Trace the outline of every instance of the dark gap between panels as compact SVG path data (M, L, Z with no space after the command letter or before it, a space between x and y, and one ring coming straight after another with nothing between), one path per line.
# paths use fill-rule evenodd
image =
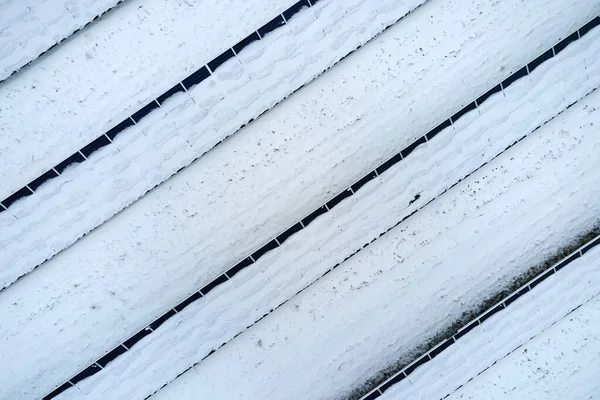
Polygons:
M43 400L48 400L52 399L71 387L74 386L68 382L65 382L64 384L60 386L50 393L44 397L43 396Z
M247 257L231 268L226 272L230 279L234 276L239 272L249 266L253 264L252 258L248 257Z
M376 173L380 175L397 163L402 160L402 157L400 153L398 153L386 161L381 165L375 169Z
M283 244L289 237L303 229L301 223L299 222L289 228L277 237L277 241L278 240L280 244Z
M458 340L459 338L463 336L474 328L479 325L478 320L473 320L475 321L472 321L468 324L460 329L454 336L454 340Z
M283 12L282 14L286 21L289 21L290 19L304 8L310 7L308 0L300 0Z
M154 100L153 100L149 102L149 103L133 114L131 118L137 123L143 118L153 111L159 107L159 104Z
M186 89L189 90L194 86L200 83L206 79L211 75L207 67L208 66L203 66L193 73L186 78L181 82Z
M230 59L234 57L234 51L230 48L225 51L221 54L208 63L209 70L212 71L213 74L217 68Z
M527 76L527 71L526 67L522 67L522 68L518 70L511 75L503 81L502 82L502 88L505 89L511 85L513 83L521 78Z
M32 194L33 192L26 187L23 187L2 201L2 205L6 208L8 208L13 204L19 200Z
M266 253L278 247L279 246L276 240L274 239L264 245L252 254L251 257L255 261L256 261Z
M558 54L563 50L570 44L575 41L578 40L578 34L576 31L562 40L557 44L553 47L555 54Z
M459 119L467 113L476 109L476 105L475 100L467 105L457 112L450 118L452 123L456 123L458 119Z
M445 129L451 126L451 122L449 117L448 119L444 121L440 124L431 130L425 135L428 140L430 140L435 137L438 133L442 132Z
M104 368L106 365L115 359L119 356L125 353L128 350L122 345L120 345L115 348L99 359L96 363Z
M496 306L489 310L483 315L479 317L479 320L480 324L482 323L496 313L504 309L505 307L503 303L500 303L496 305Z
M520 297L526 293L527 293L531 290L530 289L527 285L511 295L502 302L507 306L509 305Z
M428 141L427 140L425 136L423 136L418 139L402 150L400 154L401 154L402 158L405 158L413 152L419 145L424 144Z
M314 220L319 216L327 212L326 206L325 205L320 207L303 219L301 220L302 224L306 227L307 226Z
M175 307L173 308L178 312L180 312L193 302L203 297L201 293L199 291L194 293L190 296L184 300Z
M126 129L135 124L134 123L129 117L128 117L120 123L113 128L109 130L106 134L112 141L115 137Z
M87 158L100 149L105 146L106 146L111 143L107 136L103 134L87 145L85 146L80 150L83 155Z
M70 382L74 385L75 385L79 382L95 374L101 370L101 369L98 365L94 364L92 364L82 371L70 379Z
M529 73L531 73L540 65L546 61L553 57L553 53L552 48L544 53L528 64Z
M597 16L581 28L579 30L580 37L582 37L595 27L599 25L600 25L600 16Z
M454 343L454 339L450 338L441 343L435 348L430 351L429 354L431 358L434 358Z
M141 330L125 341L123 344L125 346L129 349L146 336L150 334L153 331L146 327Z
M85 159L79 151L78 151L72 155L54 167L55 170L60 174L62 174L70 165L75 164L81 163L85 161Z
M582 255L589 251L590 250L597 245L600 244L600 240L596 240L586 245L580 250Z
M380 391L374 391L364 398L363 400L374 400L380 397L382 395L378 392Z
M201 289L200 292L205 296L212 290L219 285L227 281L229 279L223 274L222 274L214 280Z
M389 381L382 385L379 389L382 392L384 392L392 386L398 383L404 379L405 379L406 376L403 371L395 376Z
M149 327L153 330L157 329L159 327L170 318L176 314L175 310L171 309L164 314L149 325Z
M529 283L529 288L532 289L547 278L555 273L555 269L550 269L542 274L542 275L537 276L534 280Z
M490 97L494 94L501 92L502 89L500 84L498 84L491 89L489 90L478 98L476 100L477 105L479 106L483 103Z
M175 94L184 91L184 88L181 83L177 83L177 84L158 97L156 100L162 105L164 102Z
M368 174L352 185L351 188L354 192L358 191L364 185L377 177L377 172L373 171Z
M353 193L351 189L347 189L336 196L328 202L327 201L326 205L330 210L333 208L342 201L347 198L351 196L352 196Z
M262 37L275 30L281 26L285 24L285 22L282 15L278 15L278 16L268 22L260 28L258 30L259 35Z
M409 375L420 366L424 364L428 361L429 361L429 358L427 354L424 354L423 356L411 365L404 370L404 375Z
M256 41L260 40L260 38L257 32L255 31L247 37L243 39L242 40L232 47L236 54L238 54L246 47L252 43Z

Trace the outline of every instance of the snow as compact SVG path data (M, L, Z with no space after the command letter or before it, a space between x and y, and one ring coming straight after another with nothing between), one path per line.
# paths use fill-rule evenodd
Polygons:
M597 372L600 365L600 340L598 336L600 309L600 249L595 249L574 262L499 313L472 330L455 344L426 364L420 367L405 380L391 387L379 398L383 400L402 399L439 399L449 395L448 399L477 399L481 398L506 399L581 399L594 398L599 392L597 381Z
M103 13L117 5L119 0L0 0L0 12L0 81L4 80L16 71L37 58L54 45L65 39Z
M277 323L277 311L250 331L257 329L273 317L275 321L264 329L285 326L326 337L340 338L348 332L323 334L315 327L302 327L311 313L297 321L298 312L292 305L300 305L304 311L313 304L331 305L331 287L352 285L354 290L385 271L401 260L411 270L396 272L402 275L413 272L412 265L424 266L414 277L387 276L388 285L383 292L393 297L375 296L377 303L367 299L375 294L370 291L348 305L357 315L346 309L340 298L334 296L337 306L331 312L349 323L370 317L373 308L384 307L426 300L429 293L418 293L433 275L437 277L430 290L438 291L446 285L458 291L484 287L470 297L461 292L458 298L450 288L441 289L455 308L441 320L447 322L464 310L461 305L473 306L479 299L550 254L569 237L587 229L595 222L599 205L594 203L598 191L593 170L598 166L593 156L599 139L589 134L578 144L577 133L562 134L559 129L546 126L454 189L423 210L347 263L343 272L336 270L281 310L293 313ZM231 282L216 289L203 301L183 311L97 375L78 384L80 391L65 392L64 397L87 395L92 398L129 398L144 397L174 378L177 374L281 303L383 231L382 220L392 224L416 209L534 127L537 116L532 113L514 113L519 103L537 107L530 97L514 95L532 87L526 81L512 85L506 95L490 100L490 109L456 124L456 135L441 135L412 154L411 162L401 163L314 223L274 252L260 259L256 265L237 275ZM533 90L531 97L556 98L559 110L564 99L546 86L563 77L564 70L582 64L565 50L564 60L553 68L542 66L537 74L547 91ZM551 123L558 126L585 122L585 110L576 106L565 112L569 119ZM585 189L578 187L582 180L569 186L573 171L590 176ZM589 210L573 220L573 210L591 202ZM356 265L377 265L381 272L359 270ZM536 228L531 231L516 230L515 221ZM420 330L410 339L414 348L422 338ZM416 192L421 192L421 199L412 205L408 205ZM209 393L216 398L229 398L234 394ZM560 188L571 194L552 198ZM541 167L555 174L549 182ZM113 309L100 317L104 326ZM120 318L137 318L139 307L132 316L120 314ZM449 155L463 150L463 160ZM553 224L563 230L548 231L548 224ZM431 315L428 328L441 316ZM275 361L290 358L282 354L273 356ZM348 385L332 386L334 394ZM392 299L399 291L409 298ZM264 386L258 385L256 397L261 397ZM533 190L536 201L527 204ZM281 387L301 388L287 382ZM205 361L211 362L225 347ZM397 280L406 280L397 291ZM252 332L243 337L261 338ZM241 398L250 389L240 388ZM465 264L457 274L456 263ZM327 346L323 345L315 354L321 354ZM378 357L370 359L380 368ZM510 262L504 261L507 253L512 255ZM310 353L309 349L303 348L298 354ZM281 397L299 397L285 392ZM357 354L343 355L362 360ZM364 325L380 323L369 319ZM139 289L140 282L128 289ZM335 284L328 279L336 274ZM71 333L63 332L58 340ZM473 248L481 243L483 250ZM455 243L449 250L447 243ZM429 301L439 300L434 295Z
M3 84L0 94L0 179L2 183L0 195L3 199L114 126L197 69L286 9L290 4L289 0L255 0L201 1L127 0L116 10L87 28L84 35L78 35L61 45L59 50L48 55Z
M244 92L229 88L226 101L218 101L209 112L200 98L197 105L183 93L167 101L163 108L117 139L115 144L92 156L92 160L77 168L66 177L53 180L35 194L9 209L18 219L0 214L0 228L6 255L0 263L1 287L6 286L114 215L156 185L160 183L225 137L233 133L226 125L239 127L281 99L347 54L350 46L356 45L348 33L359 29L369 39L374 33L367 29L353 28L354 21L348 17L339 21L338 8L330 9L327 2L322 2L310 10L318 13L319 19L310 13L304 13L291 20L290 25L279 30L290 29L295 35L274 34L248 48L243 60L251 81L245 81ZM211 79L193 91L197 98L202 92L212 99L220 99L232 80L232 73L227 72L241 67L238 61L234 60L220 68L216 79ZM395 7L387 7L386 14L378 14L376 20L366 19L367 26L379 29L393 17L400 17L410 10L412 2L401 2ZM277 68L262 76L257 76L256 71L273 64L273 58L277 59ZM353 12L364 18L370 16L366 4ZM228 119L224 119L232 110L245 111ZM214 124L214 118L220 118L222 124L215 128L206 124ZM232 82L243 84L245 73ZM321 46L309 45L319 37ZM280 55L276 57L270 52L280 50ZM322 29L327 29L329 35L323 36ZM332 19L338 19L338 24L331 25ZM299 67L299 59L305 61Z
M2 334L0 375L8 377L0 396L19 399L44 394L151 320L261 244L275 232L281 231L457 109L484 91L588 19L600 7L590 2L589 9L570 7L569 21L559 18L567 6L558 2L533 2L524 6L516 1L504 4L501 10L484 0L465 3L432 1L353 56L185 170L23 280L0 293ZM366 197L356 209L374 211L374 220L351 213L345 223L365 223L349 231L328 220L355 208L344 204L313 226L306 244L307 234L285 243L288 249L295 243L299 250L285 255L295 260L277 264L288 268L270 282L262 274L244 271L246 289L231 291L227 296L245 296L242 311L218 288L211 299L216 339L198 348L197 340L184 362L194 362L199 354L231 336L277 304L332 266L335 257L345 257L371 233L382 228L381 223L409 213L404 207L415 193L435 183L429 198L456 181L462 171L481 164L475 161L490 143L477 138L482 134L498 135L498 131L484 129L470 134L478 140L452 143L452 151L476 154L453 174L453 166L463 158L433 156L453 141L453 136L428 143L398 169L417 168L404 173L388 173L361 195ZM558 209L538 207L518 217L541 222L549 211L557 224L563 224L565 235L577 233L591 224L596 214L594 160L591 139L577 147L572 138L559 136L554 140L576 147L562 152L560 161L544 160L557 174L557 182L539 184L540 199L550 191L566 187L565 157L575 153L583 158L573 165L592 182L587 189L575 187ZM85 166L127 151L139 154L140 163L108 164L117 170L163 160L168 167L158 169L158 175L186 160L171 162L179 147L155 144L183 142L169 130L153 128L151 118L134 128L145 130L146 135L124 135L116 150L108 148L96 158L62 176L58 187L48 184L45 190L58 192L71 181L86 185L88 191L97 186L89 170L76 182L77 174ZM573 79L580 91L563 91L559 85L546 97L547 83L536 82L542 101L558 101L523 123L524 114L503 110L510 136L519 124L529 128L559 112L572 99L582 96L599 75L589 45L578 50L565 50L566 64L572 68L587 68L585 74L554 72L564 79ZM563 238L544 229L535 233L545 245L528 251L522 265L512 265L514 274L546 254ZM188 128L181 135L193 133L199 113L188 111L173 99L172 119L160 120L166 125L182 118ZM118 386L119 392L151 392L172 376L162 376L147 386ZM110 182L111 174L103 175L109 186L118 182L122 190L130 187L129 173L123 172ZM445 39L435 38L437 30L423 30L423 21L431 18L433 27L447 26ZM435 226L451 229L471 205L466 203L454 218ZM488 203L503 190L507 177L495 170L501 183L490 190ZM396 212L382 219L377 210L364 204L388 203L387 209ZM569 213L586 199L591 207L575 220ZM151 136L155 135L148 147L128 146L132 139ZM328 237L339 238L339 253L332 257L330 245L323 246ZM25 240L30 253L43 241L28 233ZM459 132L482 120L465 117L455 128ZM518 249L527 241L517 234L505 239ZM109 197L95 198L94 207L113 206ZM514 34L487 28L499 20ZM520 100L509 93L489 105ZM88 200L71 192L63 195L77 204ZM240 313L236 325L221 311ZM499 252L479 256L479 261L501 257ZM276 254L261 258L261 263L275 262ZM459 226L469 231L482 220ZM45 220L45 226L74 224ZM580 52L585 55L576 62L567 61ZM523 91L530 79L513 87ZM157 372L176 373L161 365ZM452 45L459 38L470 38L468 42ZM322 262L310 262L313 252ZM537 151L557 146L554 141ZM535 165L526 170L535 177ZM143 152L154 145L156 153ZM525 166L519 164L516 169L519 174ZM378 183L384 192L373 190ZM339 234L348 231L352 239ZM299 246L311 246L311 253ZM536 26L528 19L535 15Z
M270 118L270 131L258 126L243 130L257 133L254 138L235 140L229 151L219 153L219 166L211 158L195 168L209 168L205 175L213 175L212 171L225 169L229 179L246 182L243 194L235 196L236 208L247 201L254 210L264 199L248 200L247 196L270 196L270 190L260 190L263 175L272 183L266 189L290 181L289 175L282 176L281 154L272 151L292 152L297 157L287 163L286 174L296 175L298 167L311 165L318 156L303 161L301 150L310 151L318 144L329 145L322 153L338 147L338 133L330 142L329 133L343 129L350 146L368 140L367 148L353 148L330 163L337 170L334 176L325 164L322 171L307 170L304 180L291 180L301 184L302 190L311 182L321 180L320 194L309 203L297 202L298 185L287 193L287 201L298 207L266 222L262 235L253 230L257 240L248 245L257 247L266 237L292 223L324 201L327 196L388 157L459 108L449 97L464 105L557 41L590 18L599 6L590 4L588 11L582 7L576 22L560 18L560 5L547 6L546 24L537 25L529 36L523 29L519 50L496 56L497 48L489 44L496 41L506 48L518 45L519 36L506 38L500 31L478 33L473 27L468 31L473 40L464 44L460 58L454 57L457 44L465 30L448 22L448 14L437 20L418 16L402 23L401 47L390 38L382 45L361 50L361 56L367 52L376 65L345 62L327 75L327 81L312 85L287 102L276 123ZM212 146L250 118L270 106L346 54L354 40L340 41L373 21L366 17L364 25L353 25L357 16L370 16L368 1L349 17L330 27L332 20L339 20L339 9L327 10L328 2L319 2L316 22L308 12L293 19L289 29L296 34L292 38L285 29L250 47L242 60L244 67L234 60L223 67L216 79L207 80L192 91L197 105L183 94L166 103L165 107L117 139L117 143L97 154L65 176L52 181L34 195L13 206L10 210L18 219L6 213L0 214L0 238L4 256L0 262L0 282L5 286L65 248L121 210ZM388 22L405 14L415 3L399 3L377 14L377 21ZM214 197L229 199L230 181L213 177L208 194ZM439 39L435 30L423 31L423 18L433 25L448 26L445 37ZM294 131L278 140L268 133L294 124ZM255 153L231 148L237 146L246 149L274 141L272 147ZM230 160L250 156L249 162L231 172ZM475 4L470 10L453 12L477 16L484 5ZM523 6L506 3L501 11L506 15ZM393 117L381 122L375 111L382 108ZM533 5L521 11L526 19L538 13ZM255 73L270 64L275 65L260 79ZM262 170L254 172L266 157L273 161ZM457 78L450 85L443 70ZM316 36L321 38L320 46L309 46ZM264 223L261 213L251 226ZM341 118L338 110L355 110ZM371 82L361 81L365 73L373 77ZM358 150L360 159L348 165ZM485 67L474 75L473 65ZM326 109L337 110L333 115L324 115ZM328 29L325 37L317 35L321 29ZM396 79L399 85L389 86L389 79ZM395 49L389 55L383 46ZM305 110L303 115L295 115L298 109ZM417 15L424 16L426 12L419 10ZM300 65L298 60L309 60Z
M412 360L416 349L491 294L503 289L516 277L549 256L575 236L598 222L599 161L595 155L600 147L600 137L594 133L600 118L600 93L594 93L490 163L292 299L157 393L156 399L220 398L239 399L325 399L344 398L349 391L398 359ZM149 378L170 375L183 358L200 360L212 347L244 330L249 318L257 318L298 289L309 274L316 275L331 266L331 250L322 242L305 249L301 240L324 231L355 232L361 228L344 229L345 215L361 221L352 211L361 200L357 199L333 210L293 241L288 242L186 309L175 320L167 322L114 363L63 397L103 398L109 390L114 399L140 395L157 383ZM373 182L364 195L373 199L384 199L388 183ZM581 297L581 290L569 290L564 296ZM552 307L539 317L548 318L555 314ZM452 365L469 364L461 358L451 360ZM260 299L269 287L272 292L268 301ZM590 277L585 273L570 282L581 282ZM404 175L399 169L385 180ZM424 154L433 141L417 150ZM320 267L315 259L319 253L323 258Z
M386 7L386 13L374 16L367 10L376 3L366 2L352 12L362 18L357 21L347 16L340 20L338 3L324 2L291 20L289 25L248 48L240 61L234 60L221 67L215 78L206 81L190 92L196 102L183 93L166 102L162 109L116 139L116 143L93 156L91 160L76 168L64 177L52 181L34 195L11 207L10 212L17 218L0 214L0 229L5 256L0 263L0 279L2 288L62 250L136 200L149 190L163 181L241 126L313 78L349 52L356 44L349 33L355 30L361 32L365 41L375 34L371 29L380 29L392 18L399 18L414 7L417 2L409 1ZM313 112L311 103L301 107ZM230 152L225 160L239 157ZM332 106L341 107L331 96ZM337 77L336 87L343 85ZM267 70L261 76L257 75L260 70ZM311 45L318 38L319 46ZM362 20L365 24L353 27Z

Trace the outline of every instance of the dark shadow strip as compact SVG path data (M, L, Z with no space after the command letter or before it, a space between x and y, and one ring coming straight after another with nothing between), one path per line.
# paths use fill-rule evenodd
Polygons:
M545 280L554 274L559 266L563 267L580 256L581 252L584 248L590 248L600 243L600 234L592 239L587 243L556 264L539 274L523 287L511 293L498 303L494 305L474 319L466 324L461 328L451 337L442 341L434 347L395 374L383 383L375 387L366 395L360 399L365 400L374 392L384 393L388 389L398 382L411 374L419 366L424 364L438 355L455 343L463 336L476 327L495 314L505 309L518 298L530 292L533 287Z

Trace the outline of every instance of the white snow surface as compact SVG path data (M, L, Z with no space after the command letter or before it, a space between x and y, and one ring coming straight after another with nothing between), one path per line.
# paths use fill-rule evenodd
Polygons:
M525 80L515 84L506 91L506 99L500 94L481 107L482 115L474 113L455 125L456 134L445 132L415 153L405 165L400 165L382 177L385 187L375 191L366 188L350 201L350 206L332 211L333 217L326 218L313 230L312 226L285 244L287 254L280 254L264 264L262 259L254 272L258 278L242 284L235 280L225 293L220 294L216 304L200 304L205 309L202 313L174 330L165 329L155 333L143 347L138 347L102 372L80 385L93 398L101 398L106 395L128 397L144 397L217 346L230 338L300 289L380 233L384 229L380 221L397 221L443 191L450 183L455 182L501 151L509 144L536 126L546 117L542 112L560 110L586 90L586 82L575 83L564 79L568 76L581 78L590 70L582 60L574 55L586 47L567 49L556 61L539 68L532 77L532 81ZM422 197L411 206L407 206L417 192ZM278 293L259 289L267 285L277 289ZM276 268L268 277L257 272ZM179 324L187 318L175 317L173 324ZM172 356L176 354L166 367L163 360ZM230 310L232 304L239 304L234 311ZM294 266L292 271L282 266ZM202 326L189 327L194 322ZM580 92L569 89L577 87ZM219 315L226 310L226 316ZM157 368L147 368L148 364Z
M257 114L273 104L354 48L356 41L348 32L361 32L360 40L367 40L386 23L402 16L418 3L398 3L377 14L368 8L374 3L365 2L348 17L340 20L338 8L328 9L328 2L314 9L319 19L308 12L292 20L292 25L249 48L241 63L234 60L223 67L222 74L198 86L192 93L198 104L183 94L166 103L165 107L117 139L117 143L99 153L63 177L53 180L35 194L11 207L11 214L0 215L0 243L4 253L0 263L0 287L6 286L111 217ZM353 161L341 168L343 156L330 163L338 168L338 175L332 177L324 164L322 172L328 182L346 184L401 148L497 82L508 73L549 47L600 10L597 5L572 11L575 22L560 17L564 4L547 4L548 15L539 15L540 24L531 28L534 34L521 29L522 36L507 37L500 31L485 31L483 27L503 23L521 4L503 4L502 10L485 2L462 8L454 5L428 5L404 22L384 39L360 52L362 58L373 60L374 65L362 64L361 59L345 62L317 83L289 101L275 127L274 122L244 130L259 133L249 144L242 144L242 156L249 156L247 149L274 138L269 133L293 126L294 140L283 137L284 147L273 146L265 151L273 161L269 174L277 174L272 188L280 179L282 165L271 151L302 148L308 151L326 135L343 128L352 144L368 139L368 146L360 155L365 161ZM452 26L451 12L467 20L488 7L496 13L476 27ZM235 171L235 180L247 179L249 174L260 180L268 172L254 173L260 162L252 161ZM282 216L287 220L268 220L267 235L279 230L301 216L293 211ZM208 160L209 168L230 169L229 160L239 158L240 151L231 147L228 156L220 158L221 167ZM321 201L316 198L311 204L297 203L297 189L288 196L306 213ZM423 19L430 27L447 26L446 35L439 39L437 30L423 30ZM382 107L397 117L382 121L375 112ZM300 164L311 165L313 157L307 162L294 159L289 163L292 175ZM524 22L537 12L534 4L522 10ZM223 178L220 192L210 187L210 195L229 191L230 183ZM338 111L328 116L327 110L354 110L342 118ZM316 179L314 169L310 169L304 185ZM519 45L519 50L496 54L502 45L505 50ZM265 152L261 151L252 160L264 160ZM316 37L320 38L319 46L311 46ZM370 82L362 82L366 74L372 77ZM455 56L457 46L461 46L461 55ZM298 109L306 110L303 115L295 115ZM258 245L263 237L255 233ZM390 78L399 84L390 86ZM270 196L266 190L257 194ZM385 138L378 141L369 140L376 137ZM453 74L450 83L446 74ZM510 30L520 29L516 24Z
M77 35L43 58L0 86L0 198L4 198L23 186L123 120L153 99L270 20L291 5L290 0L229 0L225 1L195 0L172 1L158 0L127 0L116 10L87 28L84 35Z
M480 303L483 299L503 289L516 277L548 257L573 238L598 223L600 207L600 160L594 156L600 148L600 138L595 131L600 119L600 93L595 93L526 138L317 282L158 392L157 399L219 398L236 399L338 399L399 358L412 359L416 348L427 343L434 335ZM361 222L370 217L353 213L366 200L379 207L386 198L407 207L410 182L390 193L394 179L419 181L403 173L408 163L369 185L370 189L341 204L296 238L263 258L208 295L204 300L185 309L175 320L166 323L121 358L65 396L103 398L109 393L115 398L133 398L157 383L149 377L172 373L181 358L196 359L235 334L234 323L241 330L305 283L330 268L337 254L332 249L343 238L357 245L367 238ZM321 235L320 231L336 238L331 242L316 240L308 250L301 240ZM417 151L424 156L433 140ZM106 381L96 385L103 376Z
M384 400L403 399L439 399L449 395L448 399L525 399L540 400L563 399L596 399L600 391L597 377L600 366L600 283L600 249L594 249L539 285L531 292L519 299L505 310L491 317L433 360L415 370L408 378L388 389L380 399Z
M443 182L454 181L483 162L479 151L464 154L467 161L455 165L459 161L450 157L463 142L484 143L491 141L489 137L476 138L485 131L494 131L483 119L496 123L502 119L501 107L505 107L507 115L515 110L501 96L490 111L472 120L453 138L432 142L418 150L419 157L409 164L397 166L390 177L383 176L378 189L360 192L351 200L284 244L283 248L260 260L257 265L234 279L232 283L218 289L204 301L198 303L195 311L185 311L134 347L131 352L111 364L103 371L79 385L81 391L66 392L64 397L81 396L84 392L91 398L103 398L109 394L116 398L130 398L145 397L173 378L181 371L233 336L333 266L381 232L381 220L398 220L444 189ZM564 240L558 235L529 255L520 267L527 266L552 252L552 244ZM501 124L495 132L499 136L493 140L497 152L518 136L501 137L500 132L506 132L507 124ZM516 94L530 88L527 82L508 93L509 98L520 99L526 104L531 103L531 99ZM421 192L423 197L413 206L406 207L418 189L424 187L430 188ZM491 262L500 268L504 265L499 261L505 254L500 247ZM559 98L556 93L548 92L544 93L533 90L532 98L538 96ZM481 268L486 261L484 253L471 262ZM578 197L562 216L567 222L573 207L582 198ZM593 213L577 223L584 223L579 229L585 229L594 217ZM489 159L492 150L484 149L483 159ZM507 180L494 183L500 191ZM222 393L215 398L230 398L230 393ZM522 112L521 116L527 120L533 113ZM360 288L363 276L359 276L355 284ZM419 176L423 171L432 171L428 177ZM417 246L424 237L417 237L413 245ZM546 144L546 150L557 144L553 142ZM509 119L510 126L516 127L520 125ZM501 224L498 229L505 229L509 221ZM442 255L434 253L433 258L441 259ZM462 188L461 195L472 190ZM470 223L476 225L482 221L476 219ZM538 237L540 245L547 237ZM289 398L296 398L301 394L293 393ZM392 249L395 254L404 254L397 249ZM540 168L538 159L533 168ZM434 226L440 221L428 221ZM301 300L294 300L295 304L302 304ZM448 176L442 171L451 171ZM500 174L507 174L502 168ZM499 223L493 219L490 224ZM450 221L443 221L451 227ZM517 235L524 242L525 237ZM490 200L484 197L483 203Z
M398 2L395 6L389 5L384 13L367 12L374 2L364 2L347 17L340 19L340 4L323 1L310 11L317 13L304 13L291 20L291 24L249 48L242 60L233 60L219 69L217 75L191 91L197 103L183 93L166 102L163 108L117 139L115 144L92 156L91 160L47 184L32 196L12 206L6 215L0 215L0 247L4 253L0 261L0 287L6 286L114 215L140 197L148 190L163 181L242 125L268 108L330 66L358 45L351 33L360 32L362 41L371 38L387 24L411 10L417 2L411 1ZM304 125L297 128L295 133L309 134L312 129L321 129L324 117L320 117L319 124L307 124L307 120L320 112L312 100L302 105L311 114L297 117ZM337 76L311 91L308 96L315 97L318 90L342 87L345 78ZM328 98L331 107L342 107L331 92ZM238 158L236 150L221 161ZM292 121L280 119L279 129ZM265 135L263 126L251 130ZM373 92L379 82L374 82L368 89ZM366 102L355 102L361 108ZM329 123L337 123L328 115ZM315 143L307 141L304 148Z
M38 57L55 44L68 37L94 19L116 5L119 0L0 0L0 81L4 80L14 72Z
M458 103L466 103L504 76L498 69L482 68L475 80L471 63L514 64L515 68L557 41L547 37L548 21L559 20L559 3L543 2L543 9L549 13L545 20L537 7L493 9L488 2L475 1L468 7L434 1L394 28L342 64L256 122L215 151L137 203L36 272L0 294L2 330L2 358L14 360L11 371L0 371L13 384L2 388L11 399L43 394L161 313L167 304L179 301L260 244L270 235L283 229L413 139L444 118L459 105L444 102L449 90ZM461 46L453 65L415 67L410 87L404 86L408 76L394 76L386 69L395 65L404 75L407 65L396 66L397 41L423 27L423 19L429 19L432 11L461 37L473 36ZM401 214L415 192L425 190L429 181L422 185L416 177L427 170L430 174L451 173L449 169L419 164L416 152L414 167L423 169L403 179L414 179L416 189L408 193L405 180L388 199L397 206L401 195L406 197L397 213ZM509 14L516 38L507 39L500 31L483 30L495 21L504 21ZM359 115L347 115L347 122L334 113L320 114L325 110L344 110L358 104L373 104ZM579 61L572 68L584 68L586 80L576 81L585 86L598 75L596 66ZM571 222L570 233L579 232L591 223L588 213ZM305 274L304 281L294 276L294 284L305 283L331 267L331 254L326 255L326 268ZM525 19L539 16L538 38L531 33L535 28L519 31ZM446 181L436 174L437 192L455 181L453 175ZM570 101L558 95L552 105L557 113ZM528 255L533 260L547 253L549 247L541 247ZM543 117L536 114L524 126L536 127L534 120L552 117L551 111ZM577 27L590 18L582 12L580 21L561 24ZM534 84L530 79L515 85L515 91ZM381 216L370 222L372 231L381 227ZM44 348L45 342L61 349L61 355ZM345 89L348 97L357 89L355 99L340 98L340 91ZM431 161L460 163L462 159L440 158ZM243 152L245 157L232 163L232 154ZM352 229L358 240L364 240L364 231ZM488 43L495 43L488 51L496 56L491 59L484 52ZM425 89L434 83L435 92L427 98ZM205 193L204 188L220 187L222 192ZM462 26L455 21L459 15L470 23ZM238 182L245 178L248 186L234 185L228 179ZM373 79L366 88L362 71ZM279 301L288 298L292 292L281 292ZM152 392L152 387L136 387L139 391ZM305 250L294 256L306 261ZM456 141L459 151L470 147ZM421 30L420 40L427 40L426 31ZM479 143L475 154L487 149ZM349 207L339 206L331 216ZM412 59L431 60L419 54ZM217 346L225 336L218 332ZM434 140L422 149L434 148ZM593 157L585 156L585 162L593 163ZM535 83L544 91L547 84ZM510 46L519 42L518 52ZM463 124L475 123L465 117ZM541 238L553 234L543 231ZM577 79L570 74L562 78ZM555 97L544 96L544 102Z

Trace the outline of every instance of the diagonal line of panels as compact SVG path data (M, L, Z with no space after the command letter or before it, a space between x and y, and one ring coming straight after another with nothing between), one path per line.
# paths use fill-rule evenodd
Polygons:
M225 283L242 270L253 264L267 253L276 249L293 235L301 231L320 216L330 211L344 200L354 195L363 186L406 158L420 145L434 139L437 135L452 132L451 126L470 112L476 111L483 103L494 95L500 95L504 90L517 81L526 77L541 65L560 53L570 44L578 40L596 26L600 25L600 16L595 18L525 65L513 72L499 83L491 88L419 138L392 157L365 175L354 183L293 225L273 238L265 244L222 274L159 317L67 381L43 399L50 399L73 386L78 382L97 373L109 363L125 353L138 342L156 330L165 322L187 307L205 296L216 287ZM435 197L387 229L374 239L333 267L320 277L303 288L298 293L302 292L332 270L336 268L429 204L469 176L488 164L490 160L468 174ZM492 158L493 160L566 110L564 110L557 115L535 128ZM288 301L288 299L256 321L253 325ZM549 275L540 274L544 279ZM429 357L428 353L416 361L424 357ZM372 392L378 392L378 388Z

